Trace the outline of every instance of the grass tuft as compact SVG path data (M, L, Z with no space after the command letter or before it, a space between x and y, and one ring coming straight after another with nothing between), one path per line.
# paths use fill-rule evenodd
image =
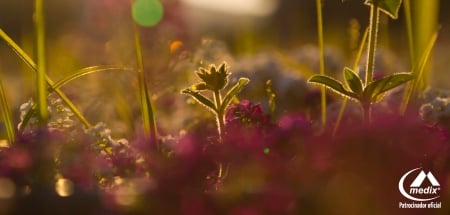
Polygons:
M3 118L7 134L8 140L10 145L14 143L15 141L16 134L15 133L15 127L12 118L9 106L7 101L6 94L3 87L2 81L0 79L0 101L2 118Z
M10 38L1 28L0 31L0 38L2 38L6 43L27 66L33 71L37 73L37 66L35 62L29 57L27 53ZM76 107L70 100L61 90L57 89L52 89L62 100L67 106L87 129L91 128L92 126L89 122ZM46 74L45 77L46 83L50 88L54 85L54 81L52 81Z

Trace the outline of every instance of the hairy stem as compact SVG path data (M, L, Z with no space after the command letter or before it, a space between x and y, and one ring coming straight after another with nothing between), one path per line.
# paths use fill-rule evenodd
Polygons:
M378 1L374 0L372 7L371 5L370 18L370 26L368 46L368 51L367 58L365 83L366 87L369 83L371 83L373 79L373 75L375 64L375 54L376 50L377 38L379 23L379 13L380 13L378 5Z
M363 114L363 121L367 123L367 124L371 123L371 103L369 102L364 102L362 103L361 103Z
M214 95L213 93L215 105L217 110L216 117L218 129L219 138L221 143L223 139L223 131L225 123L224 122L224 114L220 107L221 107L222 103L222 99L221 96L220 91L214 91Z

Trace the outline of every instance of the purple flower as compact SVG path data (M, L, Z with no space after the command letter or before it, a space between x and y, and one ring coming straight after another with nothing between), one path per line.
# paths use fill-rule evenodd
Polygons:
M243 100L238 104L231 104L227 110L225 117L225 120L227 127L239 127L262 128L270 124L269 120L270 118L268 114L264 114L262 106L259 104L255 104L248 100Z

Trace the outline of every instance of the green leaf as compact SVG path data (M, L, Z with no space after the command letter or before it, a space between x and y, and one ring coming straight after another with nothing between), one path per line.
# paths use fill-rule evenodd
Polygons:
M216 114L217 112L217 110L215 106L212 101L207 98L198 92L191 90L193 89L188 88L183 90L182 89L181 93L191 96L192 98L198 102L203 105L211 111Z
M18 129L19 133L23 133L26 127L33 116L36 115L37 108L36 104L33 104L32 106L25 115L24 118L20 124Z
M401 85L413 79L414 77L412 74L408 73L399 73L391 75L375 81L369 84L364 90L363 94L363 98L367 101L375 102L379 99L378 95L379 96L391 89L392 89Z
M313 75L308 81L308 83L317 84L325 87L344 97L347 97L354 100L359 100L359 96L356 94L345 89L342 83L328 76L318 75Z
M84 68L79 70L55 83L54 85L50 87L50 91L57 89L61 87L71 81L86 75L97 72L104 71L123 70L123 71L128 70L132 71L131 70L133 69L123 67L115 66L103 65L99 65L101 66L93 66Z
M402 2L402 0L366 0L365 3L365 4L373 6L374 2L377 2L378 4L379 9L383 12L388 15L393 19L397 19L398 17L398 12Z
M355 93L359 95L363 92L363 86L362 81L360 78L354 71L347 67L345 67L344 70L344 78L348 87Z
M145 136L149 137L152 142L156 141L157 135L157 129L156 124L155 113L153 109L153 105L149 94L144 71L143 49L141 44L139 31L136 25L133 25L133 30L135 46L135 54L137 65L137 76L139 93L139 97L141 108L141 114L143 126L144 134Z
M250 80L247 78L240 78L238 82L228 91L224 98L221 106L219 110L223 113L223 112L228 107L232 100L234 96L235 96L242 90L244 86L248 84Z

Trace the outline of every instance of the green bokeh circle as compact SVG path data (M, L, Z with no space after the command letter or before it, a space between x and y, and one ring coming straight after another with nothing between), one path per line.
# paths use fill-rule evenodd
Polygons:
M161 3L157 0L137 0L133 3L132 8L132 14L134 21L138 24L142 26L149 27L154 26L160 22L163 16L163 7Z

